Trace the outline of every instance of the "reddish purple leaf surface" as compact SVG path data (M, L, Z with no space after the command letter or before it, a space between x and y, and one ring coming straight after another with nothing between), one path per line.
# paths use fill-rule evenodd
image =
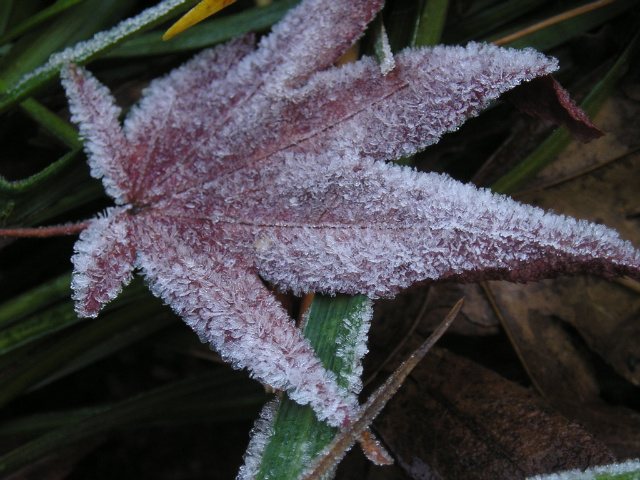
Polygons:
M516 51L485 45L410 50L395 56L395 67L384 76L373 58L336 68L330 66L361 33L382 2L305 0L288 14L254 50L249 36L203 53L167 76L152 83L121 129L117 119L119 111L107 89L83 69L71 66L62 73L74 120L80 125L93 175L100 178L117 204L82 233L75 249L73 286L78 314L92 317L122 290L136 268L144 275L154 294L162 298L207 342L238 368L248 368L255 377L287 392L299 403L312 405L318 416L333 425L348 424L358 408L355 393L341 390L282 308L263 284L261 278L297 293L310 291L360 293L372 296L390 296L413 283L449 279L505 278L523 281L564 273L588 272L639 277L640 254L609 228L550 214L436 174L425 174L382 162L426 148L506 90L555 70L556 62L532 50Z

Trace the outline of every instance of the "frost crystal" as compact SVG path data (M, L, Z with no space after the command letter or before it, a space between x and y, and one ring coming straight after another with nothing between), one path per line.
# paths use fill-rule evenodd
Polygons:
M337 68L331 66L359 35L381 6L381 0L304 1L289 13L255 49L250 35L203 53L148 88L121 128L117 119L119 111L107 89L83 69L70 66L62 72L74 119L80 125L93 175L100 178L117 205L92 223L75 246L73 287L77 310L81 316L93 316L129 282L134 268L141 270L154 294L162 298L208 343L237 368L248 368L254 377L288 392L296 402L310 404L320 418L337 427L350 422L358 408L355 394L339 387L262 280L299 293L309 291L363 293L372 296L390 296L415 282L456 279L504 278L523 281L564 273L590 272L609 276L627 274L639 278L640 254L610 229L550 214L439 175L421 173L381 162L413 153L435 142L506 90L556 69L556 62L532 50L516 51L478 44L406 51L394 57L395 66L384 75L373 58Z

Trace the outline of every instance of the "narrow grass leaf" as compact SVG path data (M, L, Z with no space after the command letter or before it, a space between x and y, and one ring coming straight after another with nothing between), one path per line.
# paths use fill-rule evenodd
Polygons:
M61 13L84 0L58 0L57 2L34 15L12 28L4 34L0 36L0 44L3 44L25 33L44 22ZM0 12L0 17L3 12Z
M4 406L23 392L42 382L81 355L85 354L111 336L119 336L125 330L138 322L137 328L143 328L142 324L148 324L151 329L157 330L173 322L175 317L155 301L151 303L145 302L133 305L129 308L107 313L98 321L87 321L78 329L69 333L44 347L40 346L35 352L18 364L3 376L0 382L0 405Z
M4 225L34 225L41 224L62 214L67 213L81 205L104 196L104 191L99 182L89 177L86 165L81 161L83 157L80 149L75 149L65 155L55 162L31 177L22 181L10 182L0 177L0 223Z
M83 41L111 25L130 10L131 4L125 0L95 0L75 5L54 21L42 25L16 41L9 53L0 60L0 78L5 82L13 86L26 74L44 64L55 53L79 42Z
M141 57L152 55L158 55L199 49L211 46L251 32L264 30L279 21L290 8L297 4L300 0L282 0L263 7L256 7L245 10L239 13L207 21L194 26L169 41L162 41L162 32L154 31L141 35L126 42L104 55L104 58L118 58Z
M7 0L0 3L0 35L5 33L9 24L11 11L13 10L15 4L15 0Z
M550 23L545 28L539 29L535 28L528 34L530 23L520 25L512 30L509 34L515 34L513 41L503 33L484 39L488 42L494 42L499 45L518 49L532 47L541 51L547 51L569 41L599 25L604 24L629 9L637 5L635 0L617 0L612 2L596 2L603 5L598 8L574 16L570 16L563 21L556 23ZM528 33L525 35L516 34L521 31ZM550 17L540 20L544 23ZM566 12L557 12L561 15Z
M427 0L423 8L421 16L419 17L415 35L412 42L413 46L431 46L440 43L441 37L443 32L449 4L449 0Z
M325 367L337 374L339 385L352 390L360 378L360 359L364 353L362 344L367 332L372 311L371 300L361 295L354 296L340 295L333 297L316 295L310 309L304 331ZM301 406L284 396L280 402L272 428L273 433L265 450L255 478L259 479L276 478L284 480L297 478L308 467L310 460L330 442L338 430L318 420L309 406Z
M636 480L640 479L640 460L636 459L619 463L615 463L610 465L592 468L585 471L577 471L579 470L561 472L548 475L531 477L527 480Z
M71 277L69 272L54 279L37 286L29 291L11 299L0 305L0 328L5 328L25 317L62 300L69 299L71 294L70 283Z
M250 388L238 388L238 383L246 380L246 376L240 372L230 372L226 370L218 373L201 375L168 385L121 402L76 416L75 420L40 437L12 451L0 458L0 474L7 475L42 458L76 442L108 433L123 427L139 426L141 422L159 419L168 414L174 418L194 406L194 400L204 399L209 405L210 412L215 413L216 408L227 414L232 403L223 397L228 393L235 396L236 401L243 396L248 395L250 399L264 401L264 395L256 398L256 385L251 383L245 384ZM224 399L219 404L215 398Z
M30 343L41 339L85 320L79 317L74 310L71 299L70 276L66 274L53 281L24 294L8 304L8 309L4 305L0 305L0 313L10 313L6 320L3 318L4 327L0 332L0 354L5 354ZM108 307L105 311L117 311L127 306L141 302L150 301L152 309L157 302L148 295L147 290L139 281L135 283L125 290L116 303ZM26 309L35 310L34 314L22 319ZM34 301L31 306L25 304L30 300ZM57 300L64 300L59 303L53 303ZM139 305L134 308L140 309Z
M495 4L471 13L463 18L451 28L448 28L443 37L443 42L447 44L464 44L471 40L477 39L492 32L500 29L510 22L522 17L526 18L530 12L541 6L539 0L508 0L501 2L494 2Z
M78 43L73 47L51 56L46 64L26 75L8 92L0 98L0 112L1 112L21 101L48 83L56 79L61 66L69 61L78 64L84 64L96 58L132 37L152 28L181 12L193 4L193 0L165 0L159 4L144 11L138 15L123 21L110 30L99 32L92 39Z

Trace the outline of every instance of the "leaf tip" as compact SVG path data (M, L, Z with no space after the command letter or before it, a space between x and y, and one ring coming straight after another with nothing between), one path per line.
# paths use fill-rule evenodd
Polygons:
M237 0L203 0L184 15L166 31L162 38L165 41L170 39L187 29L235 2Z

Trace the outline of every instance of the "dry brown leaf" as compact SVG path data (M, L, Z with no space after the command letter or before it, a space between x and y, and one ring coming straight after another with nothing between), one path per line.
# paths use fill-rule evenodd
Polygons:
M609 450L582 428L554 411L536 394L470 361L441 349L433 349L416 370L381 415L374 425L398 460L415 478L470 479L514 479L566 469L583 468L611 462L613 457Z
M492 282L489 287L503 315L505 327L535 385L557 408L573 419L581 423L608 445L620 458L637 457L640 447L640 413L626 408L609 405L603 401L589 350L594 352L629 381L640 386L640 296L635 292L616 283L585 277L573 279L567 278L527 285L507 285L502 282ZM640 153L634 152L640 144L637 134L640 102L620 93L607 103L595 122L612 133L585 146L573 144L553 166L546 170L532 186L548 185L543 189L519 195L521 201L554 208L557 212L616 226L623 236L637 242L640 238L640 190L637 183L640 178Z
M465 298L465 303L455 322L449 328L448 332L461 335L485 336L498 334L501 327L491 307L478 284L444 284L427 287L422 290L412 289L398 295L393 299L376 300L373 323L381 330L386 327L384 337L384 345L395 344L409 329L412 321L420 316L420 312L424 309L418 328L419 332L425 336L435 329L460 298Z
M577 406L567 405L566 414L579 423L583 425L610 449L620 461L627 459L637 458L640 451L640 413L624 407L609 405L603 402Z
M562 283L544 282L528 285L507 285L503 282L490 282L489 289L500 312L504 327L530 378L540 393L556 403L583 403L597 400L600 390L589 362L574 346L572 336L567 330L567 323L576 316L575 304L564 297L562 293L582 292L574 283L568 282L563 289Z
M427 311L418 331L425 336L434 329L459 298L465 298L465 302L459 315L448 331L450 333L462 335L477 336L496 335L501 330L498 320L484 294L478 284L447 284L431 287L427 297Z
M640 308L640 297L622 287L601 282L593 278L562 279L529 285L508 285L504 282L492 282L490 289L502 314L504 325L524 365L537 388L555 407L569 418L583 425L614 452L618 459L635 458L640 450L640 413L623 407L607 404L601 397L601 390L590 354L571 330L573 326L587 341L589 347L599 353L619 371L633 378L625 360L633 359L633 352L638 352L638 322L616 316L618 311L634 304ZM589 294L598 289L600 294L593 296Z

